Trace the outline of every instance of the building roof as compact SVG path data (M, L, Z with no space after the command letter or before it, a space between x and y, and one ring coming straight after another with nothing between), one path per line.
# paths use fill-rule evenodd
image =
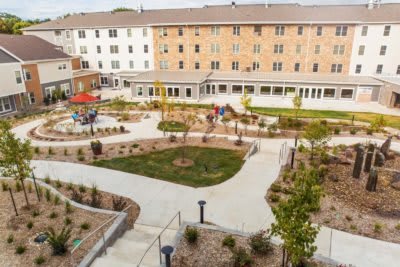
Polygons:
M280 73L274 72L270 73L264 72L213 72L208 78L208 80L218 80L241 81L262 81L277 82L308 83L312 83L339 84L366 85L382 85L382 82L368 76L354 76L350 75L330 74L311 74L289 73Z
M82 77L92 75L101 73L99 71L89 70L76 70L78 71L73 71L72 76L74 78Z
M386 82L393 84L400 85L400 76L375 76L375 80L376 79Z
M172 83L201 83L209 76L211 72L191 71L149 71L137 75L137 76L127 80L136 83L145 82L152 82L156 81Z
M38 61L45 60L64 59L68 59L72 57L64 53L58 49L58 47L38 37L31 35L16 35L0 34L0 46L7 51L23 61Z
M136 11L84 13L71 15L63 19L59 19L31 26L23 29L27 31L36 30L67 29L80 28L109 27L119 27L153 25L188 25L193 24L197 25L204 24L270 24L327 23L346 23L350 24L361 23L396 23L400 22L400 4L382 4L378 7L369 10L366 5L335 5L305 6L297 4L275 4L271 5L267 8L263 5L258 4L246 5L237 5L233 9L231 5L212 5L201 8L164 9L144 10L140 13Z
M116 73L114 73L118 76L125 77L125 76L129 76L134 77L144 72L136 71L121 71Z

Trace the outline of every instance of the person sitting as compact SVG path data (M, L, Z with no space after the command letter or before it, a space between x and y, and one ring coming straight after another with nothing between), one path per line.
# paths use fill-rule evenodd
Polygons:
M85 113L83 109L81 109L83 108L79 109L79 117L84 117Z
M81 117L80 119L79 115L77 111L75 112L71 115L71 116L74 121L74 126L77 121L82 122Z

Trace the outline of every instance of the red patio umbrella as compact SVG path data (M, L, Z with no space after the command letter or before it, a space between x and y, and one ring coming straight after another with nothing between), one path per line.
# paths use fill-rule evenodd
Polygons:
M100 99L96 97L86 93L82 93L69 99L69 102L79 104L84 104L99 101Z

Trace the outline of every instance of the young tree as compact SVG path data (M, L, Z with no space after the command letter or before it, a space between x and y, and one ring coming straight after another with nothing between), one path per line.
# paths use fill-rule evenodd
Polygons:
M228 133L228 125L231 120L231 119L230 117L225 115L225 116L222 117L221 121L224 125L226 133L227 131Z
M240 102L243 107L245 110L245 115L247 115L247 112L248 110L251 106L252 99L251 96L248 95L247 89L245 89L244 92L243 96L240 97Z
M185 161L187 145L186 146L187 138L188 134L191 128L195 123L197 119L197 117L195 114L191 113L190 114L184 115L183 122L183 123L185 126L183 134L183 138L182 153L182 161L180 162L184 163Z
M27 206L29 207L29 202L24 184L24 180L31 174L32 170L30 167L30 162L32 158L32 149L30 140L26 140L22 141L18 138L16 138L14 133L11 130L12 127L10 123L4 120L0 120L0 171L2 176L8 177L12 177L21 183L23 190Z
M243 125L244 126L245 134L247 134L247 128L250 123L250 121L247 117L243 117L240 121Z
M328 128L326 124L322 124L321 121L317 120L313 120L305 129L303 136L311 146L311 159L313 159L314 155L314 148L319 147L325 144L330 141L331 137L331 133L329 128Z
M124 96L116 96L112 101L111 106L119 112L123 112L126 108L128 104L128 103L124 98Z
M298 115L301 109L302 105L302 98L299 96L295 96L292 101L293 102L293 106L295 114L296 121L298 119Z
M372 123L371 122L371 127L374 131L379 132L383 130L383 129L387 124L387 122L384 116L384 115L380 114L382 115L377 115Z
M294 185L293 192L287 201L280 202L277 207L271 209L277 221L271 225L271 234L280 237L283 241L282 247L284 251L283 262L283 266L288 266L289 260L293 266L299 266L304 258L308 258L312 257L317 248L314 244L316 238L319 231L319 226L313 226L310 217L311 212L319 210L322 190L318 183L319 176L317 170L313 169L309 170L305 169L304 166L296 173L296 179Z
M168 100L167 91L165 85L160 81L156 80L154 83L154 87L156 91L159 90L160 99L161 113L162 117L162 121L164 121L164 115L167 109L168 105Z
M266 120L262 118L262 120L261 118L258 122L258 128L259 126L258 133L258 137L262 131L267 127L267 125L265 121Z

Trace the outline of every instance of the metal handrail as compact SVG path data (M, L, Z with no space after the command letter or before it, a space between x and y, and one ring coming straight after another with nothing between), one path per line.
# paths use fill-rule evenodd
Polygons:
M92 236L104 227L105 225L114 220L123 213L125 212L133 206L131 205L130 205L123 210L109 219L108 219L97 228L80 241L78 245L73 248L70 253L71 260L72 266L76 266L75 265L73 258L73 254L88 238ZM104 231L102 235L103 243L103 249L106 254L105 242Z
M150 250L158 239L159 242L159 248L160 264L162 264L161 253L161 242L160 238L161 236L168 227L175 219L178 215L179 217L179 227L181 224L181 213L179 210L178 213L174 215L172 219L169 222L162 230L154 240L148 247L137 265L137 267L139 267L145 257Z

